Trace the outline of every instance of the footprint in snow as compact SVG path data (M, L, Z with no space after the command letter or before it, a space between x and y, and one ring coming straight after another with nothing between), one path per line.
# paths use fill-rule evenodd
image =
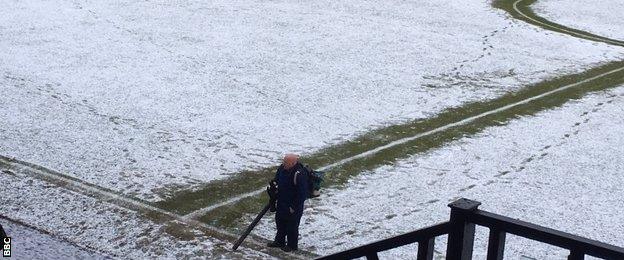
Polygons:
M460 189L461 192L469 190L477 186L475 184L471 184L473 185L470 185L464 188Z

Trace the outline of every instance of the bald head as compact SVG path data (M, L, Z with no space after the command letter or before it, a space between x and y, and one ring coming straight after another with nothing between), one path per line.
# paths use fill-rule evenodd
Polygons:
M296 165L298 161L299 157L298 155L294 154L286 154L283 159L283 165L286 170L290 169Z

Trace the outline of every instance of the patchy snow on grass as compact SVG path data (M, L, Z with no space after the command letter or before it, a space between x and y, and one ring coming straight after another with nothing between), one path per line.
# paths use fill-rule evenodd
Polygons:
M0 173L0 179L3 184L0 200L0 214L8 218L28 225L41 231L37 232L9 225L8 233L12 238L12 245L15 249L15 256L19 259L31 259L23 256L43 254L44 257L33 257L33 259L55 259L55 252L62 251L75 257L62 257L58 255L59 259L90 259L99 255L109 258L125 259L265 259L271 256L244 247L235 252L229 250L230 244L211 237L202 231L179 223L155 218L59 187L31 177L26 172L3 169ZM88 253L76 248L86 248L98 253ZM34 251L29 250L42 246Z
M168 190L198 185L242 170L272 165L286 152L308 153L347 140L372 129L430 116L444 109L472 101L492 98L546 78L584 70L591 66L624 57L622 49L548 32L513 19L502 11L491 7L489 1L313 1L141 1L1 1L0 6L0 106L0 154L41 165L116 191L150 201L161 200Z
M624 20L622 15L624 12L624 1L616 0L540 0L531 6L537 14L551 21L573 28L587 31L594 34L618 40L624 40Z
M42 232L32 227L8 220L0 218L0 222L9 236L12 237L11 246L11 257L17 259L108 259L105 256L77 246L68 242L57 238L46 232Z
M344 186L325 190L320 199L309 200L301 225L301 247L322 254L331 253L421 228L448 220L450 211L446 204L463 197L482 202L481 209L624 247L624 224L621 217L621 210L624 206L624 189L620 188L624 180L624 116L624 86L611 90L592 94L579 100L571 101L562 107L542 112L534 116L518 118L503 126L488 128L476 136L459 140L442 147L357 176ZM505 255L511 259L519 259L523 256L532 259L563 259L568 252L514 236L509 236ZM487 240L487 229L481 228L476 240L475 259L484 259ZM388 251L385 255L403 259L413 257L416 250L411 246ZM272 219L266 218L256 231L267 239L273 236L274 224ZM445 241L438 238L441 253Z

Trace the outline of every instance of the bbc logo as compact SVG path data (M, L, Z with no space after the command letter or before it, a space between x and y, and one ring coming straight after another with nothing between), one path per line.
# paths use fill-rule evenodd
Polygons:
M4 237L3 240L3 257L11 257L11 238L9 237Z

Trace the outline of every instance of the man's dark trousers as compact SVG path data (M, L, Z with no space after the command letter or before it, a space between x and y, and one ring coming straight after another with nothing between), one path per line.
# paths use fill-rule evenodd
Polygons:
M279 211L276 215L277 233L274 241L279 244L286 245L292 249L298 249L298 229L302 215L301 213L279 213ZM287 244L285 242L287 238Z

